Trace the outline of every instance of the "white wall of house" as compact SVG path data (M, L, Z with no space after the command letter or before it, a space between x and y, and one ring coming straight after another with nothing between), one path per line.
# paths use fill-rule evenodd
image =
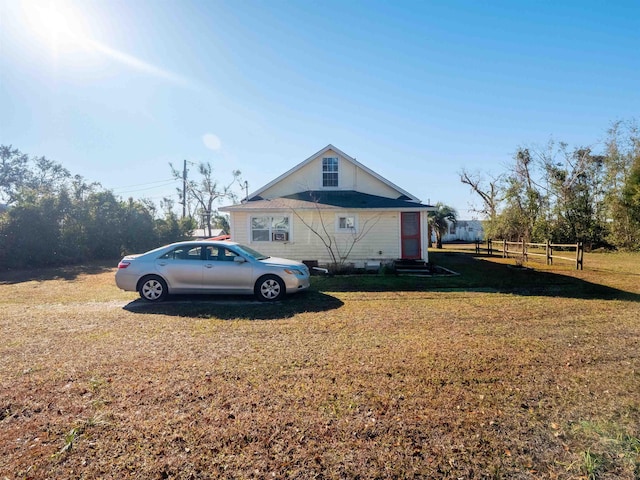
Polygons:
M326 188L330 190L353 190L368 194L391 198L399 197L398 191L385 184L357 165L345 159L336 152L330 150L293 172L280 182L276 183L262 192L261 197L271 199L309 190L321 190L325 189L322 185L322 158L337 157L338 163L339 183L338 187Z
M336 246L335 251L345 254L353 242L354 234L348 231L339 231L338 218L347 216L355 219L357 232L368 230L366 236L356 243L348 256L347 263L353 263L358 269L370 262L388 262L401 257L400 227L400 216L398 212L379 211L352 211L336 209L319 212L315 210L301 210L296 213L289 211L269 211L253 212L239 211L231 212L231 234L232 240L249 246L267 255L289 258L301 261L306 260L317 260L321 265L331 263L331 257L322 241L305 223L311 226L314 231L322 232L322 223ZM289 216L289 241L252 241L251 228L251 216ZM423 259L428 260L426 220L426 212L423 211L421 224L423 232L422 236L423 240L422 251Z
M447 231L443 236L442 241L445 242L466 241L471 242L484 239L484 232L481 220L458 220L456 224L450 223L449 224ZM432 236L433 241L435 241L435 233Z

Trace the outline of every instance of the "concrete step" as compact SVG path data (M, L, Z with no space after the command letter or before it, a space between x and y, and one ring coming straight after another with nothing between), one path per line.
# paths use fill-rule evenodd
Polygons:
M422 260L407 260L403 259L401 260L396 260L393 265L396 273L401 274L424 275L429 275L433 273L432 265Z

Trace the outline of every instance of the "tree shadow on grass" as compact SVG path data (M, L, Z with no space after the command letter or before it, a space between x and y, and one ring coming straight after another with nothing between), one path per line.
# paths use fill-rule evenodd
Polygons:
M527 268L513 268L516 266L492 261L495 257L480 257L472 253L452 252L430 252L430 259L434 264L456 272L456 275L427 276L388 276L378 275L343 277L329 277L316 280L314 287L323 291L370 291L428 291L439 292L446 291L491 292L528 296L542 296L587 299L621 300L636 302L640 302L640 294L618 289L602 284L594 283L555 271L543 271L535 269L535 264Z
M289 318L302 313L309 312L313 313L330 311L344 306L342 301L330 295L313 290L286 296L283 300L275 302L259 302L251 296L231 295L171 295L164 302L152 303L138 299L122 307L127 311L139 314L154 314L200 318L213 318L227 320L276 320Z
M81 275L90 275L104 273L113 270L118 264L111 262L107 263L103 262L97 262L89 264L53 267L0 271L0 284L17 284L32 281L63 280L69 281L74 280Z
M612 272L602 274L603 283L596 283L580 278L580 272L576 276L564 274L558 270L538 270L534 261L529 263L527 268L518 268L513 264L507 264L494 261L497 257L480 256L470 253L449 252L434 256L436 260L461 273L461 282L467 281L471 285L479 285L486 284L499 292L528 295L588 299L621 300L636 302L640 302L640 294L606 285L606 274L613 277L625 274Z

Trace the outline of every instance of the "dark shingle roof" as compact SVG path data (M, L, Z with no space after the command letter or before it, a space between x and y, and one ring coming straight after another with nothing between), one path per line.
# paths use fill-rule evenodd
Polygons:
M405 197L400 197L395 199L368 194L350 190L345 191L307 191L285 196L283 198L298 200L349 209L387 208L390 209L408 208L413 209L427 208L430 206L410 201Z
M253 197L250 201L240 204L229 206L220 207L219 210L224 211L249 211L272 210L288 210L292 209L296 210L315 209L319 207L313 202L281 197L272 199L270 200L259 197ZM331 206L324 206L325 209ZM336 209L339 207L330 207Z

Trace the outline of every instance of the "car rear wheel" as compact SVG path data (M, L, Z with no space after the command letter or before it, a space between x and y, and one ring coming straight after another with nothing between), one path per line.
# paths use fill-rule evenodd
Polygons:
M283 281L278 277L274 275L267 275L258 279L254 288L254 292L258 300L266 302L269 301L276 301L282 298L285 293L285 286Z
M153 302L160 301L166 298L168 291L166 283L162 278L155 276L148 276L142 279L139 285L139 289L138 290L141 297L145 300Z

